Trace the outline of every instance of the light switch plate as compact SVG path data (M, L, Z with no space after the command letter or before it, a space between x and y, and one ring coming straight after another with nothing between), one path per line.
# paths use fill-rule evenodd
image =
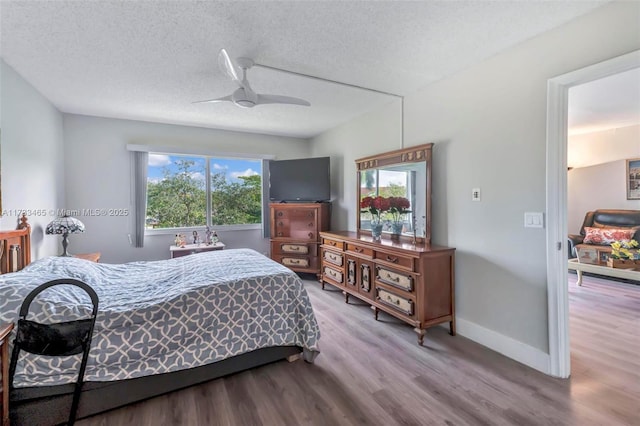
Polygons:
M481 201L481 193L480 188L472 188L472 201Z
M543 228L544 224L543 213L541 212L524 212L524 227L531 228Z

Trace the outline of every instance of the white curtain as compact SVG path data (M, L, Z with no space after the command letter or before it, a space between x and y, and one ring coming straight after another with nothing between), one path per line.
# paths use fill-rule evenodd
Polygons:
M144 236L146 221L147 184L148 152L136 151L131 151L133 165L132 172L132 211L134 223L134 233L133 246L141 248L144 244Z
M269 170L270 160L262 160L262 214L263 234L263 238L270 238L270 225L269 194Z

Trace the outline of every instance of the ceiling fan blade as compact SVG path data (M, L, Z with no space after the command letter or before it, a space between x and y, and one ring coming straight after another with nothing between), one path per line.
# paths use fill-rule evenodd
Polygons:
M197 101L191 103L210 103L223 102L230 101L228 102L233 102L231 95L220 98L213 99L207 100Z
M242 87L241 79L240 79L238 71L236 67L230 58L228 54L224 48L222 48L219 53L218 58L218 64L221 70L226 74L241 87Z
M308 101L301 99L293 97L277 95L259 94L258 93L256 105L269 104L288 104L305 106L309 106L311 105Z

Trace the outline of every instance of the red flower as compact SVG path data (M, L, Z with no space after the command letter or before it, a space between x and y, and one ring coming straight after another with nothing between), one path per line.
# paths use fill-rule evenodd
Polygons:
M408 199L404 197L389 197L390 206L388 210L389 210L392 216L393 221L397 223L402 221L402 216L407 213L411 213L410 209L409 211L410 203Z
M367 196L361 200L360 205L362 212L369 213L372 215L372 219L376 221L381 221L381 213L389 210L391 206L389 199L379 196L375 197L375 198Z

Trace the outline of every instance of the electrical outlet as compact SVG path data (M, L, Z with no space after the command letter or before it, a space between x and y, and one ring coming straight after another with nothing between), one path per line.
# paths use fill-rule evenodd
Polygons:
M472 188L472 201L481 201L481 192L480 188Z

